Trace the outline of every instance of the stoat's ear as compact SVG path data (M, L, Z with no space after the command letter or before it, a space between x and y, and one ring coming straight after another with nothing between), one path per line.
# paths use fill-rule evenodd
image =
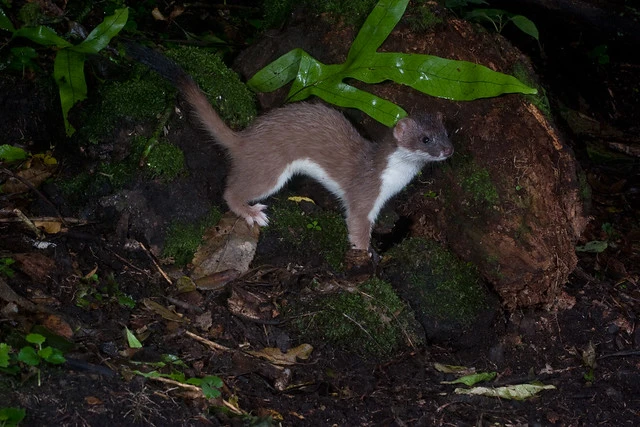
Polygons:
M409 130L413 123L413 119L407 117L399 120L396 124L394 128L393 133L394 138L398 141L402 141L406 136L406 132Z

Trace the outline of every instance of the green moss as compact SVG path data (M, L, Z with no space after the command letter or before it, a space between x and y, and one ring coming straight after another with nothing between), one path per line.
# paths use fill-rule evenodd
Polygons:
M328 343L365 357L388 357L405 345L407 336L414 345L422 340L417 332L419 328L407 306L399 299L388 283L378 279L372 279L362 284L355 292L343 291L339 293L322 296L309 303L303 304L295 308L296 318L293 323L300 333L302 338L315 342Z
M271 221L269 227L265 228L265 233L275 233L295 250L303 254L317 254L327 261L330 266L336 270L341 270L343 266L344 254L349 249L348 234L344 217L340 213L322 211L315 213L307 214L294 202L286 201L273 204L270 208L270 215Z
M163 252L163 256L174 260L175 264L179 266L183 266L191 262L198 247L202 241L202 237L205 231L210 227L218 223L222 215L219 209L214 207L205 217L196 223L187 223L176 221L171 224L167 232Z
M153 177L160 177L166 180L171 180L175 178L184 170L185 162L184 154L181 149L172 144L164 142L160 142L154 146L146 159L146 166Z
M435 15L430 7L427 5L425 0L418 0L416 7L412 8L406 17L407 22L412 30L415 32L427 32L443 22L442 18Z
M77 138L94 144L110 138L119 123L126 119L138 122L151 121L155 119L175 97L175 90L167 83L154 73L151 73L141 65L136 65L132 74L132 77L125 81L108 81L101 86L97 94L92 97L93 103L82 111L82 119L83 125L78 131Z
M385 275L401 278L407 286L410 296L406 297L414 303L414 309L433 318L451 321L464 325L470 323L475 317L487 304L485 291L478 273L473 265L462 261L436 243L419 238L410 238L393 248L385 258Z
M498 203L499 199L497 190L490 177L488 170L480 167L472 161L470 161L458 171L459 177L459 182L462 188L470 199L477 203L486 203L492 205Z
M246 85L242 83L238 75L226 66L218 55L208 51L194 47L183 47L166 50L166 55L184 68L196 81L207 96L210 102L226 124L233 128L244 128L253 120L257 112L253 95Z

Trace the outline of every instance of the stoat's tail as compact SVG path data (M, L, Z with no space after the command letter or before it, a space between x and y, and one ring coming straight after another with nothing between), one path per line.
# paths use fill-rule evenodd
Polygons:
M204 94L192 78L177 64L165 56L156 51L138 44L127 42L125 46L127 54L156 72L175 86L192 108L195 116L201 126L211 134L220 145L229 148L235 144L237 136L223 121L213 108Z

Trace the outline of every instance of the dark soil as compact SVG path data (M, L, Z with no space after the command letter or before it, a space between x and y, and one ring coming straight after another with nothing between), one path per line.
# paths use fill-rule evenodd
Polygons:
M29 194L12 197L0 195L0 256L16 259L13 278L0 274L0 340L18 348L26 345L21 337L30 332L64 336L66 364L41 366L40 386L34 369L24 369L17 375L0 374L0 407L26 408L25 425L237 425L267 423L310 426L437 425L631 426L640 424L640 215L639 126L640 62L629 53L640 46L619 35L598 32L579 16L570 22L558 22L544 10L531 7L525 11L540 27L542 49L514 33L515 42L535 60L558 122L587 175L591 189L591 220L580 243L607 241L608 249L598 254L579 252L579 264L564 286L566 297L553 312L533 309L499 312L489 331L477 331L487 340L471 347L460 344L456 339L409 348L388 360L371 360L322 342L313 342L311 357L287 367L289 373L243 353L275 346L286 351L304 343L284 315L271 322L240 315L229 309L230 286L218 291L193 291L179 296L175 284L162 274L166 269L174 280L180 273L157 259L156 240L166 229L165 217L198 218L206 210L200 200L219 200L224 170L212 167L208 176L181 177L168 195L162 182L142 179L129 188L130 202L141 207L136 218L122 217L116 210L93 203L89 213L80 211L63 198L54 181ZM300 259L299 254L270 253L270 242L264 239L258 249L260 264L232 284L237 290L261 296L261 311L285 313L288 302L308 297L313 283L342 278L317 259ZM28 127L34 146L41 145L45 134L60 135L58 116L44 120L51 89L33 89L2 75L2 117L35 117L3 123L3 131L15 138ZM499 373L492 387L537 381L557 387L523 401L454 394L459 385L442 384L455 376L437 371L434 363L462 366ZM219 376L224 382L220 398L206 399L198 391L134 374L132 370L149 371L167 354L176 355L188 366L178 368L188 377ZM46 235L47 248L34 249L35 236L22 222L9 220L11 209L19 209L30 217L57 216L90 216L95 220ZM176 134L190 167L216 155L216 164L224 161L221 153L202 148L194 131L187 129ZM60 174L71 174L83 156L59 143L55 156L63 162ZM610 63L602 65L589 54L597 44L609 45ZM596 130L576 126L582 122L565 113L567 107L599 123ZM131 350L124 335L125 326L144 339L142 350ZM227 348L211 348L197 338L203 337ZM133 309L121 303L124 294L137 303ZM160 314L152 303L172 308L173 312ZM14 100L42 97L41 104ZM88 304L79 306L82 295Z

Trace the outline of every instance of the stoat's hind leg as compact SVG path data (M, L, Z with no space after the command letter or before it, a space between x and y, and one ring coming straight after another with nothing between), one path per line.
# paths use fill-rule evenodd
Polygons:
M231 211L237 215L245 219L249 225L257 224L260 226L264 226L268 225L268 217L263 211L267 206L262 204L249 205L245 197L239 195L231 188L227 188L224 194L224 198Z

